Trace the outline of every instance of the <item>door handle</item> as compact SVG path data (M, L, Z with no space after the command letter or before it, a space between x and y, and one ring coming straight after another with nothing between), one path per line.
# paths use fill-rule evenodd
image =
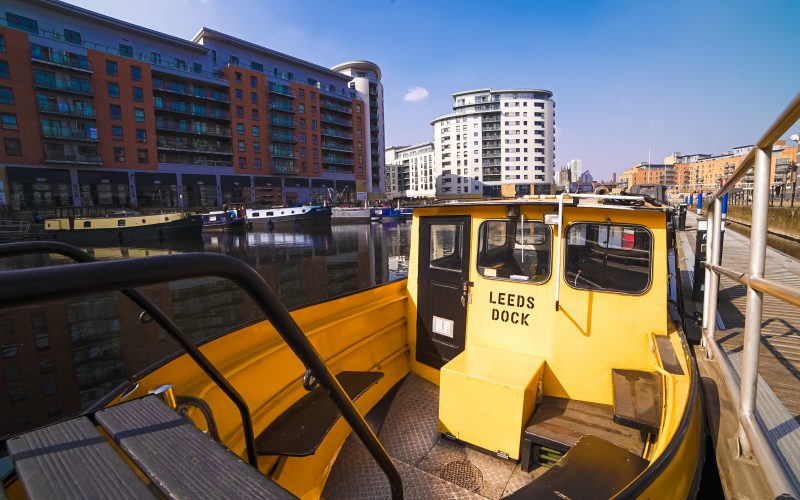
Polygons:
M471 295L469 291L470 287L474 285L474 283L469 281L464 281L462 285L462 294L460 298L461 303L462 307L466 307L469 304L471 304Z

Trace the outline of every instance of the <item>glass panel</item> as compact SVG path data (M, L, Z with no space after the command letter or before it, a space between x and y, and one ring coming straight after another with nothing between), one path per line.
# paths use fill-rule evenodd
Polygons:
M635 294L643 293L649 286L650 278L652 235L647 229L635 226L581 223L572 225L567 229L566 237L565 278L568 284L573 288Z
M462 267L461 237L463 228L461 224L431 224L430 249L430 267L448 270L461 271Z
M551 269L551 229L545 223L534 221L497 220L485 222L481 225L478 260L478 270L481 275L488 278L505 279L530 283L542 283L548 280Z

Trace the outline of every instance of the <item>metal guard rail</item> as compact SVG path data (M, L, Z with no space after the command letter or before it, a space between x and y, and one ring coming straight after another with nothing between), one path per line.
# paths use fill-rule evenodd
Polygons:
M241 417L248 461L253 467L257 467L258 461L255 447L254 434L251 415L246 402L230 383L202 353L197 347L163 311L135 289L120 291L144 311L166 331L171 337L177 341L186 352L232 401L239 410ZM59 254L80 263L93 262L97 260L86 252L74 246L59 242L51 241L31 241L0 245L0 258L39 253ZM105 407L113 398L103 398L102 402ZM96 404L89 409L94 409Z
M243 261L225 255L206 253L189 253L177 255L157 256L147 258L70 264L52 267L4 271L0 273L0 302L5 308L93 293L124 290L183 279L213 276L230 280L240 286L254 301L294 353L327 391L333 402L388 478L394 499L403 498L401 477L388 454L326 364L275 293L258 273Z
M740 427L738 438L740 453L755 456L775 497L783 495L800 498L800 494L789 471L785 470L775 450L768 441L765 431L756 417L756 403L759 355L764 293L796 305L800 305L800 291L764 278L766 259L767 219L770 185L770 162L773 144L800 118L800 94L798 94L743 160L723 187L714 194L709 203L707 239L709 262L705 262L705 279L702 341L708 359L724 360L718 363L726 386L737 408ZM754 168L753 198L748 272L743 273L721 267L722 198L750 169ZM738 381L727 355L716 341L716 321L720 273L747 287L741 380Z

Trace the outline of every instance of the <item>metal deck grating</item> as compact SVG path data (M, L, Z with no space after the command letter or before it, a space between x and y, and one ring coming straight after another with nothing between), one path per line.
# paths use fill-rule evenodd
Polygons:
M488 455L453 441L441 438L438 431L438 410L439 388L411 373L402 383L381 427L379 438L393 458L403 479L406 498L413 499L463 498L498 499L511 493L526 485L543 472L543 467L529 473L523 472L520 467L512 462ZM388 481L355 435L351 435L345 443L334 465L322 496L329 499L362 498L388 498L390 494ZM444 467L458 461L467 461L481 473L482 481L477 490L472 492L439 477Z

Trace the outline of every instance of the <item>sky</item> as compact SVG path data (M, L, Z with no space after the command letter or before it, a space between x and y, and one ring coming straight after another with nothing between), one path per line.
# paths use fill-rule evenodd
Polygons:
M556 168L577 157L596 179L606 179L641 161L661 162L667 153L717 153L756 142L800 89L800 45L796 34L800 0L692 0L662 1L594 0L508 1L494 0L449 2L436 0L136 0L69 0L76 5L189 40L202 25L328 67L351 59L367 59L382 67L387 146L415 144L432 140L431 119L452 111L452 92L481 88L536 88L552 90L556 104ZM797 123L790 132L800 132Z

